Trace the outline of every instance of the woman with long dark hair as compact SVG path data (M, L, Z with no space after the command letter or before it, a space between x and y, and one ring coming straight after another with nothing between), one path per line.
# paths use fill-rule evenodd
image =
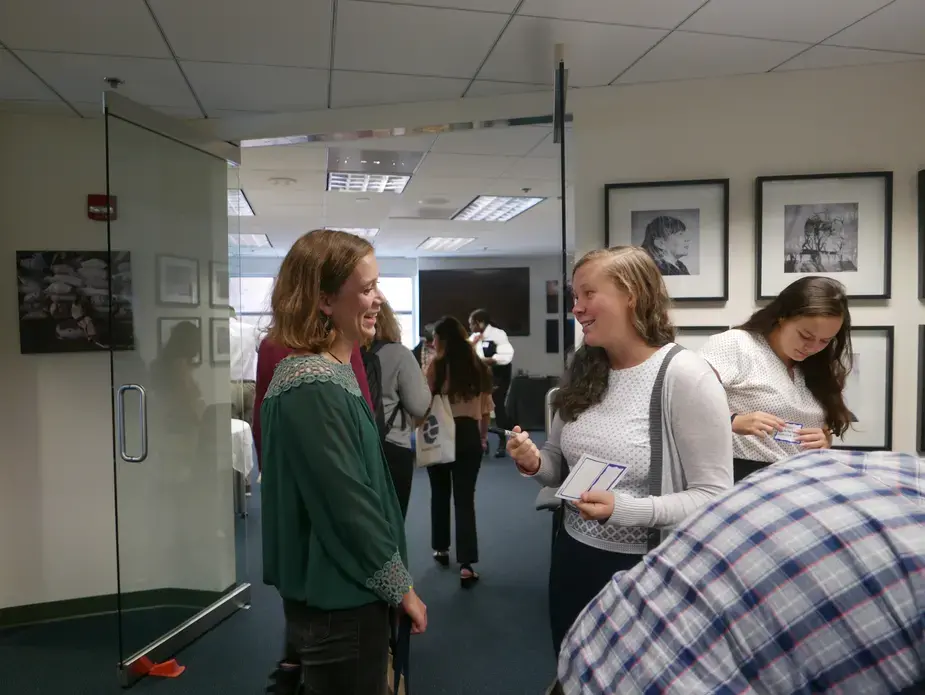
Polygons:
M449 566L450 530L450 496L454 500L456 527L456 558L460 566L460 581L463 588L470 588L480 577L472 567L478 560L478 549L474 497L492 406L492 379L490 371L477 355L461 322L453 317L443 317L434 326L434 342L435 356L427 371L428 384L433 394L448 394L456 427L455 462L433 465L427 468L431 486L432 542L435 560L442 565Z
M756 312L743 324L709 339L700 354L713 368L726 390L733 434L735 481L761 468L806 450L831 447L833 436L841 436L853 420L843 398L844 383L851 368L850 315L844 286L836 280L819 276L807 276L797 280L784 289L771 303Z

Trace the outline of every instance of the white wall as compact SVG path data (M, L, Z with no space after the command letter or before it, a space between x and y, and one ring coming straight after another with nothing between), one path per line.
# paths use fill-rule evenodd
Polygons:
M729 325L743 320L755 309L754 178L760 175L886 170L894 171L894 203L892 253L892 300L852 302L852 320L855 325L895 325L893 448L900 451L915 451L916 381L911 366L917 364L917 325L925 322L925 312L917 296L918 257L916 210L916 172L925 166L925 141L921 129L925 112L925 62L883 66L761 75L735 78L576 91L569 101L575 118L576 252L581 253L603 245L604 184L614 182L730 177L730 256L729 301L720 308L680 307L673 314L678 325Z
M0 311L0 378L7 395L0 419L0 558L0 608L115 593L116 581L110 363L108 353L20 355L14 254L16 250L106 250L106 224L86 219L86 194L105 192L103 123L99 121L0 114L0 258L0 285L5 289ZM223 460L208 465L229 469L205 478L227 480L220 489L198 489L204 477L182 473L189 459L170 463L155 455L121 482L126 589L136 590L166 587L214 589L235 579L229 444L227 435L214 444ZM158 148L162 168L149 156L143 170L133 167L133 156L119 156L118 180L113 179L113 190L120 195L121 220L114 225L121 246L131 251L134 276L137 351L117 355L117 379L142 378L142 367L156 355L156 312L153 308L153 254L157 249L200 258L204 308L195 313L208 325L208 262L219 251L212 238L203 244L202 219L178 220L155 202L203 189L178 179L169 154ZM228 370L204 367L195 376L207 403L228 403ZM151 432L150 450L156 454L160 446ZM217 188L224 197L224 170ZM177 315L177 310L159 310L161 315ZM208 341L203 342L208 366ZM224 229L218 238L226 245Z

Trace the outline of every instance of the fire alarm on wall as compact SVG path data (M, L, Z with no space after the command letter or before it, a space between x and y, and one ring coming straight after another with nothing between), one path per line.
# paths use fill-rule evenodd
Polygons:
M97 221L115 221L118 215L117 206L117 197L103 194L88 194L87 209L88 218Z

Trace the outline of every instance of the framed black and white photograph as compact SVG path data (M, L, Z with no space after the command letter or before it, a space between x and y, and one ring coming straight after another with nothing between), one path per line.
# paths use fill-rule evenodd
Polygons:
M210 359L212 365L223 365L230 364L230 354L231 344L229 319L210 318Z
M222 308L230 306L230 273L229 264L212 261L210 264L210 306L214 308Z
M802 276L820 275L836 279L846 286L848 297L858 299L888 299L891 289L892 172L868 172L862 173L774 176L756 178L756 292L758 299L772 299L787 286Z
M916 448L919 455L925 454L925 410L925 368L925 325L919 325L918 336L918 372L917 395L917 405Z
M918 203L919 256L919 299L925 300L925 170L918 171L918 183L917 187Z
M893 353L894 349L894 328L890 326L872 326L868 327L853 327L851 331L853 369L847 379L844 394L845 402L855 418L851 426L844 435L833 442L833 448L860 450L889 450L892 446Z
M189 307L198 307L200 303L200 286L199 263L197 259L165 255L161 255L156 257L157 299L158 304L166 306Z
M157 326L158 336L159 354L168 356L196 354L191 363L198 365L202 363L202 342L201 321L200 317L159 317Z
M89 251L16 251L18 290L20 350L22 354L86 352L134 349L133 296L130 252Z
M675 342L685 348L695 352L699 352L711 336L728 331L730 326L676 326L676 333Z
M561 313L559 280L548 280L546 283L546 312L550 314L559 314ZM565 304L570 314L574 303L570 286L566 286L565 291Z
M729 179L706 179L702 180L606 184L605 189L605 246L626 245L640 246L647 251L661 271L670 295L674 301L724 301L728 299L728 229Z

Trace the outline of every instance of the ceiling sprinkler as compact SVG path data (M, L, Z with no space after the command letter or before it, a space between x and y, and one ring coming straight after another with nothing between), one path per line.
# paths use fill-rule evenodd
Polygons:
M104 81L108 84L111 89L116 90L125 83L121 78L115 77L103 77Z

